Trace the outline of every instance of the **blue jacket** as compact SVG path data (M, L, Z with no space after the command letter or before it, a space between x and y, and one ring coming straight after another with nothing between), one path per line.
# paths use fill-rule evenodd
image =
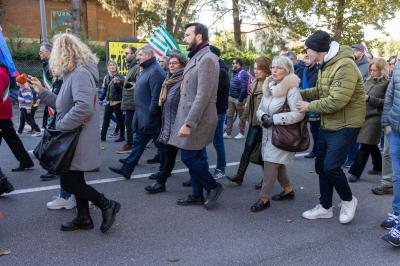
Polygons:
M295 72L295 74L299 77L301 81L299 85L300 90L301 89L306 89L315 87L317 82L318 76L318 65L316 64L310 68L306 67L307 66L303 63L301 64L297 64L300 65ZM315 121L319 120L320 116L317 114L309 112L307 112L307 117L309 121Z
M398 134L400 134L400 76L400 68L398 65L393 73L391 80L387 88L385 99L384 107L382 117L382 125L383 127L387 126L391 126L392 130Z
M248 76L246 70L242 68L240 68L236 70L233 70L233 73L232 78L230 82L229 96L239 100L239 102L241 102L245 99L247 98L248 91ZM240 74L240 80L239 77L239 72Z
M159 97L161 88L166 75L165 71L159 66L155 57L154 57L141 64L143 71L136 81L136 86L134 91L135 107L135 112L133 124L134 130L144 134L158 134L161 126L161 110L158 104L159 102Z

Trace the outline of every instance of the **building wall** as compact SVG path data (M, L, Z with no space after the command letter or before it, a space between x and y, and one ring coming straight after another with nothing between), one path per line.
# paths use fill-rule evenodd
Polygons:
M83 8L82 31L87 35L90 40L100 41L115 40L121 37L132 37L132 26L129 24L123 23L120 18L113 18L110 12L103 10L96 0L88 0L83 2ZM2 19L2 24L4 35L8 36L10 24L11 25L20 27L23 38L28 38L39 39L41 34L40 13L39 0L3 0L4 12ZM48 33L51 31L51 12L54 11L71 10L71 1L59 0L45 0L46 12L46 21Z

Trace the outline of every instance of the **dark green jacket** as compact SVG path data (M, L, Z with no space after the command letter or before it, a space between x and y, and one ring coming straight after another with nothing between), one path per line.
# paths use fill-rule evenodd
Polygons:
M137 63L135 59L129 67L129 70L127 74L123 85L122 98L122 102L121 109L124 110L129 110L133 111L135 110L134 91L135 90L130 90L127 86L128 82L132 82L136 83L136 81L139 75L140 75L141 69L138 63Z
M330 131L336 131L345 128L361 128L364 123L366 111L365 95L363 79L354 60L353 50L347 46L341 46L336 56L321 66L318 75L316 87L301 91L301 94L305 100L310 101L309 111L321 115L321 128Z

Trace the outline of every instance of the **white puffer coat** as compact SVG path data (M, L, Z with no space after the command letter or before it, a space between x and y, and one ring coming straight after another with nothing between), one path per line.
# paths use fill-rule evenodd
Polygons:
M263 96L257 112L257 117L260 122L263 115L265 114L273 116L274 125L288 125L296 123L302 120L305 114L298 111L296 107L296 103L302 100L298 87L300 80L295 74L288 74L278 85L273 81L272 77L267 78L263 86ZM272 144L272 127L268 128L263 128L262 149L262 156L264 161L282 164L287 164L293 161L295 153L286 151L279 149ZM289 106L291 111L283 113L277 113L285 101L287 96Z

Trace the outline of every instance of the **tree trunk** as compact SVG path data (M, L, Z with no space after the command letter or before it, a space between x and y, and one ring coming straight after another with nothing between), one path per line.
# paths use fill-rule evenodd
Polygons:
M172 33L174 28L175 9L176 4L176 0L168 0L168 6L166 16L167 14L166 21L166 28L168 32Z
M338 0L337 3L337 11L333 30L334 35L333 39L339 43L342 36L344 24L344 15L346 0Z
M185 0L182 5L182 7L176 19L174 30L170 32L174 37L176 37L181 29L182 23L182 18L186 17L188 14L189 7L192 1L193 0Z
M239 0L232 0L233 16L234 35L235 46L240 47L242 46L241 35L241 24L239 6Z
M81 32L82 28L81 24L82 18L82 0L71 0L72 8L72 21L73 19L72 25L73 23L72 31L74 34L80 37L81 37Z

